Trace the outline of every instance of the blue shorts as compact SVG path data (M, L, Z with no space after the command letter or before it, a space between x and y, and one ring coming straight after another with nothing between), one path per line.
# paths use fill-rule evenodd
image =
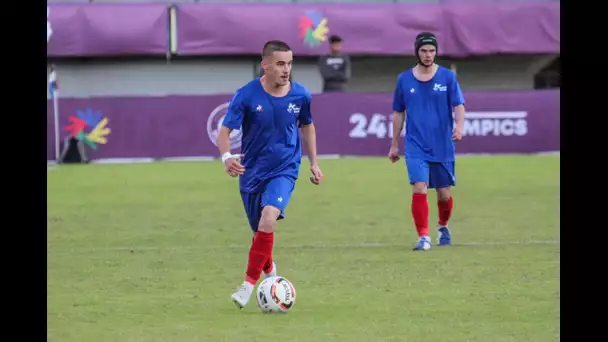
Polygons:
M406 159L406 166L410 183L411 184L418 182L423 182L427 184L427 187L435 189L440 188L445 188L456 185L455 170L455 162L430 162L420 159Z
M250 226L253 232L257 232L262 210L265 206L269 205L277 208L281 210L278 220L282 219L286 216L284 212L289 202L292 193L295 187L295 179L288 177L280 176L268 180L265 185L261 187L262 190L258 192L241 192L241 196Z

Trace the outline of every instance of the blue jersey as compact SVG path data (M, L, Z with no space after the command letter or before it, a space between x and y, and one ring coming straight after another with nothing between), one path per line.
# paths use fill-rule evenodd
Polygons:
M241 161L246 170L240 178L240 187L242 192L255 192L260 191L267 181L278 176L285 176L297 179L300 167L302 155L300 138L298 128L312 123L311 107L311 94L304 86L292 81L289 93L283 97L274 97L265 91L258 77L236 91L231 101L222 125L231 129L242 129L241 153L246 155Z
M454 122L453 117L453 107L464 104L464 98L454 72L449 69L439 66L434 76L431 80L424 82L415 79L413 68L399 75L394 93L393 110L397 112L406 112L405 133L405 145L404 150L405 158L420 159L432 162L449 162L455 160L455 147L452 138Z

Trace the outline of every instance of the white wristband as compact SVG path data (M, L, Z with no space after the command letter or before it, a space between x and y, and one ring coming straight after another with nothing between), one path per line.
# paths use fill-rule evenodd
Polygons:
M229 159L234 158L237 156L230 153L231 152L227 152L222 155L222 163L224 163Z

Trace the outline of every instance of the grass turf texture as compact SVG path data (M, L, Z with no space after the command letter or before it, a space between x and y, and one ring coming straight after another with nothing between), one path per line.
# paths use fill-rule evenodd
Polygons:
M48 173L48 341L261 341L286 338L291 341L527 341L555 341L559 336L559 156L511 156L507 157L460 157L457 162L457 186L454 190L454 212L451 225L455 245L424 252L411 252L416 236L410 213L411 192L402 160L393 165L384 158L325 160L320 162L327 179L320 187L309 184L306 160L285 219L278 224L274 253L280 275L290 278L297 290L297 304L288 315L265 315L260 312L253 297L245 310L237 310L228 297L243 280L251 237L235 180L224 174L220 163L162 163L119 165L62 165ZM430 193L431 223L438 217L434 194Z

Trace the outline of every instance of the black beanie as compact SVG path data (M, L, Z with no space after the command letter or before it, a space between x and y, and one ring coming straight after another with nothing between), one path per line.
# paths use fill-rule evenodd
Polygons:
M420 61L419 52L420 46L428 44L433 45L438 51L438 45L436 36L433 33L429 32L421 32L416 36L415 43L415 54L418 60L419 61Z
M438 49L438 45L436 36L433 33L429 32L421 32L416 36L415 43L415 52L418 53L418 49L423 45L429 44L433 45L437 49Z

